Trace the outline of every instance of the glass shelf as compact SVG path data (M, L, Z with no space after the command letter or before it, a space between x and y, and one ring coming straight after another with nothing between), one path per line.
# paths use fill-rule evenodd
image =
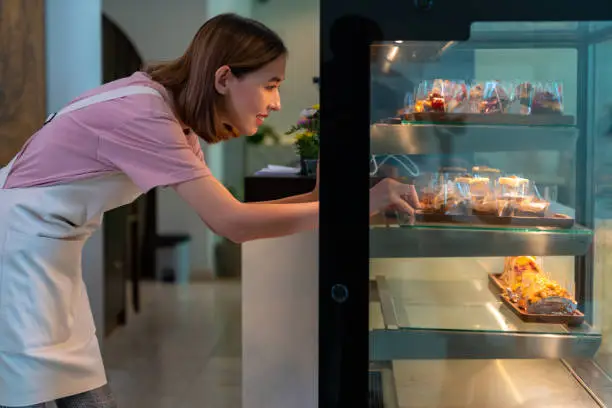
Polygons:
M527 253L535 256L554 255L581 255L587 252L593 238L591 230L578 225L568 229L554 229L543 227L508 227L476 225L442 224L437 223L433 224L400 225L396 223L388 223L382 217L372 221L370 232L370 258L395 258L492 256L519 256Z
M499 296L491 291L486 279L456 280L446 282L393 278L389 279L378 275L370 290L377 293L371 296L370 307L370 352L374 360L388 360L422 358L558 358L594 355L601 342L601 335L586 324L571 328L565 325L530 323L524 322L499 300Z
M524 322L509 309L489 288L487 279L457 280L442 282L438 281L398 279L377 278L387 287L393 304L398 327L404 329L429 329L494 332L521 333L540 333L573 335L577 334L592 335L588 326L569 328L565 325L529 323Z

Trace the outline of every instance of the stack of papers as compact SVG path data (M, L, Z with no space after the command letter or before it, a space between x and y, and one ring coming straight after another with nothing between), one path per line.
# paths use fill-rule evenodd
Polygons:
M300 172L300 168L291 167L276 165L268 165L267 167L260 170L255 173L256 174L296 174Z

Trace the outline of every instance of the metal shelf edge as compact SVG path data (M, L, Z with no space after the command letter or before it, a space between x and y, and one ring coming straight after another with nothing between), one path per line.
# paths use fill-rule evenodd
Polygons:
M594 356L601 344L601 335L567 335L481 332L430 330L371 330L370 335L370 361L383 361L407 359L518 359L551 358L555 359L566 358L590 358Z

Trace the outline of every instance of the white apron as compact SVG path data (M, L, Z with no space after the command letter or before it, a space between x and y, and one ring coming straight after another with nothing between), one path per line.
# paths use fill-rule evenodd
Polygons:
M91 390L105 385L107 381L95 332L95 327L82 275L81 264L81 253L86 240L100 225L105 211L130 203L143 192L122 172L54 186L8 189L3 188L15 159L8 165L0 170L0 406L28 406ZM71 105L49 119L92 104L133 94L160 94L150 87L131 86L100 94Z

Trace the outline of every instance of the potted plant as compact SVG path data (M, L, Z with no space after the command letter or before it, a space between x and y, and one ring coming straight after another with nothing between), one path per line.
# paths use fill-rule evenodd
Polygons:
M302 175L312 175L316 174L317 162L319 155L320 110L320 106L316 104L300 113L300 118L297 123L290 128L285 134L290 135L295 134L294 141L294 146L300 159L301 171Z

